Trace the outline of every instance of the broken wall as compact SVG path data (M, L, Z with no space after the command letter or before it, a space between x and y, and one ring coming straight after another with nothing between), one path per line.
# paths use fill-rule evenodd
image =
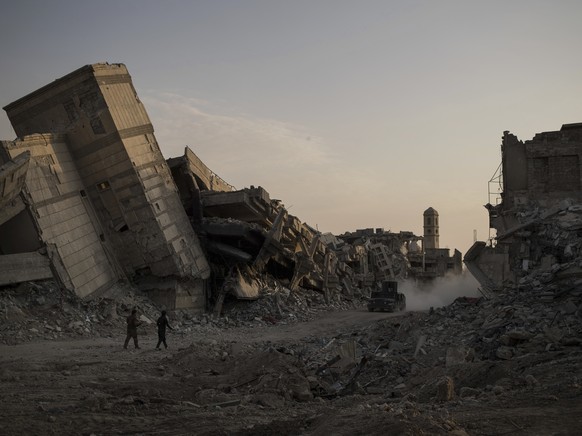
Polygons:
M84 187L77 171L63 135L40 134L26 136L22 139L14 141L2 141L2 147L13 158L28 150L31 156L29 168L26 174L24 195L36 228L17 232L24 238L36 235L45 245L54 247L48 252L51 260L58 267L60 278L64 285L82 297L112 285L118 280L118 274L112 267L112 258L107 255L107 250L99 236L102 232L84 193Z
M179 185L181 193L185 191L186 186L181 180L184 175L189 174L194 175L198 190L207 190L221 192L226 192L235 191L234 187L226 182L219 176L212 171L189 147L185 147L185 152L183 157L167 159L177 185ZM183 171L174 171L175 168Z
M561 130L541 133L536 134L533 139L523 142L507 131L504 133L502 145L503 190L502 197L505 211L515 208L527 207L533 203L537 203L544 207L548 208L565 198L582 199L580 162L582 162L582 123L562 125Z
M39 132L67 132L67 141L73 161L85 186L85 191L102 225L104 235L111 243L116 255L126 274L131 275L141 271L161 276L174 275L207 278L209 274L208 264L183 209L168 167L153 134L153 127L142 104L139 100L126 67L121 64L97 64L86 66L4 107L18 136Z
M41 247L41 243L39 239L30 213L27 209L21 193L25 185L26 176L30 161L30 152L25 151L12 158L0 145L0 160L3 164L0 168L0 255L4 255L29 252L35 251Z
M577 210L575 204L582 201L582 123L564 124L560 130L538 133L530 140L524 142L505 130L501 147L503 188L501 204L495 205L486 205L490 219L490 226L496 230L497 236L487 244L478 240L470 250L464 260L468 268L484 288L501 289L504 284L514 283L521 277L549 262L548 256L563 263L573 257L573 248L577 244L568 242L577 239L575 232L566 233L573 227L577 230L578 222L571 223L564 219Z
M0 225L20 213L25 209L25 205L20 196L28 169L30 157L30 153L24 152L12 159L10 159L0 148Z

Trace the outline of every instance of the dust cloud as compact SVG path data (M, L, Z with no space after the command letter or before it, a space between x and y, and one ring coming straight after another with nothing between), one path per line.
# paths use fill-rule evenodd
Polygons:
M460 276L450 276L442 278L438 278L430 285L426 285L420 286L413 281L405 281L399 285L399 291L406 295L406 309L418 311L445 306L451 303L458 297L480 297L481 295L478 289L479 284L473 276L469 272L465 271Z

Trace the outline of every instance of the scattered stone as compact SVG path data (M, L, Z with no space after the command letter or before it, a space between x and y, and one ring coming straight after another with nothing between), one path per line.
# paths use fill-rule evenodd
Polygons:
M474 397L478 397L481 393L482 392L478 389L473 388L469 387L462 387L459 392L459 396L462 398Z
M454 397L454 383L452 378L448 376L444 376L437 384L436 389L436 395L435 399L439 402L444 402L451 401Z

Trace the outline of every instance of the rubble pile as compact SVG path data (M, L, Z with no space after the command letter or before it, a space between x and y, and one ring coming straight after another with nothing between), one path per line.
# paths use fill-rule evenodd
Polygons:
M333 337L316 336L305 338L302 342L278 347L274 351L296 357L305 373L314 397L333 398L356 394L378 394L391 401L415 398L417 402L446 401L468 397L490 399L510 389L534 389L538 384L538 377L554 377L558 381L565 374L545 374L537 365L559 359L582 359L580 348L582 341L582 307L579 295L580 287L560 292L560 297L549 304L542 299L546 289L525 288L518 292L510 288L493 298L460 298L448 306L434 309L427 313L409 313L403 317L391 318L372 326L344 331L338 325L338 334ZM273 344L266 343L261 347L246 352L272 349Z
M521 279L517 283L521 286L532 286L536 289L545 288L549 294L557 289L558 284L564 283L567 287L573 279L582 278L582 204L574 204L570 201L564 200L557 206L547 210L537 207L522 211L517 214L521 223L515 230L511 230L500 236L500 240L513 236L520 241L519 261Z
M321 425L333 433L341 428L342 419L357 413L368 430L375 420L385 421L388 416L413 425L423 421L422 428L434 427L435 434L453 430L465 435L463 428L453 416L469 407L502 408L520 401L544 404L579 395L582 391L581 377L582 359L582 307L575 287L549 303L540 298L544 290L524 287L519 290L510 288L491 298L459 298L450 305L425 312L409 313L361 326L337 326L337 333L331 336L314 334L297 341L292 339L246 343L242 338L217 336L193 344L166 361L163 371L173 375L172 379L191 390L190 400L200 407L235 406L238 414L257 407L267 410L291 410L304 402L325 408L334 418ZM470 430L470 423L463 427Z
M0 324L0 342L9 345L41 339L52 340L81 337L109 337L124 332L126 323L125 319L133 308L138 308L142 322L151 325L159 314L159 310L151 301L128 288L120 285L115 288L115 294L108 297L97 297L86 300L79 298L75 293L61 288L52 280L38 282L24 282L18 285L3 287L0 296L0 308L2 320Z
M541 297L547 293L545 289L526 288L519 292L509 290L490 299L460 298L449 306L437 309L428 314L414 314L402 320L386 320L369 332L363 331L338 337L337 340L354 341L355 335L362 357L357 364L363 367L358 384L368 393L383 393L391 397L413 394L427 401L438 399L437 382L446 376L452 376L454 396L480 396L507 389L508 376L510 387L515 382L521 388L537 385L535 368L528 368L528 361L552 360L570 355L580 360L580 345L582 341L582 307L579 293L582 288L562 290L559 298L549 304ZM557 380L565 374L555 374Z
M15 344L40 339L53 340L80 337L107 337L123 335L126 324L125 319L135 307L143 324L140 334L155 335L155 321L163 307L156 304L138 290L121 284L104 295L83 300L71 291L61 290L53 280L34 282L25 282L18 285L3 287L0 296L0 313L3 321L0 325L0 343ZM361 300L348 300L338 297L326 304L323 294L313 290L303 289L292 292L274 280L265 280L265 288L261 290L262 299L248 301L233 299L226 302L222 316L216 316L210 313L196 314L186 310L169 311L169 319L178 334L185 335L194 331L199 332L216 333L222 329L284 324L311 320L324 310L344 310L361 305Z
M314 290L300 288L294 292L276 282L271 281L270 286L262 288L260 298L254 302L232 300L225 305L225 314L228 322L237 326L241 326L249 324L285 324L297 321L309 321L323 311L336 310L345 310L361 306L364 298L355 299L336 294L328 303L322 293Z

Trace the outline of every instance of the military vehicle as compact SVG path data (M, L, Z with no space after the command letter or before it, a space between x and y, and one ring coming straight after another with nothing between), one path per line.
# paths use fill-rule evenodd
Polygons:
M383 281L382 284L381 290L372 291L372 292L367 304L368 311L372 311L376 310L381 311L387 311L392 312L405 310L406 306L406 299L404 294L398 292L398 282L394 281Z

